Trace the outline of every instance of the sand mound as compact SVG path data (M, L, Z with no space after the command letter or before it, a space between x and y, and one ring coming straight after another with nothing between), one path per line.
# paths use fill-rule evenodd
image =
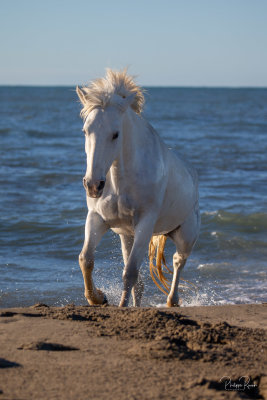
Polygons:
M176 400L185 398L189 400L210 399L235 399L246 398L265 399L267 392L267 379L265 375L266 359L265 345L266 341L266 330L259 328L264 326L265 305L252 305L182 308L175 309L135 308L121 309L109 306L90 307L69 305L64 307L50 307L44 304L38 304L30 308L3 310L0 314L0 342L1 354L0 365L3 378L0 389L0 397L33 399L62 398L69 400L81 398L99 399L108 398L123 400L133 399L152 400L161 399Z

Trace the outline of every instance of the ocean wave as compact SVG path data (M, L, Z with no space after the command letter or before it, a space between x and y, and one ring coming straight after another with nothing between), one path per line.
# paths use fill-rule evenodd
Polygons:
M205 256L209 254L216 261L233 259L233 257L241 257L253 258L253 260L264 260L267 256L267 242L265 234L267 227L267 215L264 213L253 213L248 215L221 210L219 211L207 211L201 214L201 230L200 235L196 244L195 251L200 253Z
M0 135L2 134L5 135L3 134L8 134L11 130L11 128L7 127L3 127L5 128L0 128Z
M50 137L52 138L55 137L55 132L51 131L40 130L36 129L27 129L26 132L26 134L30 137L42 138L47 137L47 138Z
M78 245L81 247L83 236L84 226L77 221L65 221L60 224L57 220L54 224L47 222L48 223L43 223L35 221L22 221L12 223L7 221L0 224L0 229L6 233L0 239L0 243L3 248L7 246L11 248L17 249L19 244L19 249L25 253L26 251L30 254L37 251L41 254L45 256L50 252L55 252L58 257L64 258L74 247Z
M238 232L251 233L262 233L266 231L267 227L267 213L254 213L250 214L232 213L228 211L219 210L217 211L206 211L202 213L201 218L202 224L203 226L231 228ZM213 231L217 231L214 228Z

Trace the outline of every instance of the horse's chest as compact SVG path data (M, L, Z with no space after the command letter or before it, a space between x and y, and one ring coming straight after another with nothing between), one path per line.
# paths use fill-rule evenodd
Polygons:
M127 196L125 195L121 196L113 194L111 194L100 200L97 205L97 211L108 225L115 231L119 229L120 227L124 227L129 226L131 229L132 225L134 211ZM122 233L118 231L117 233Z

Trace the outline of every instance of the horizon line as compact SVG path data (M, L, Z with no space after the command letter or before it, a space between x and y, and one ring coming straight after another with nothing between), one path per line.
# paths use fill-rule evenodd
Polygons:
M267 89L267 86L251 85L196 85L139 85L145 88L181 88L202 89ZM76 88L76 86L80 86L81 84L76 85L74 84L4 84L0 83L0 87L10 87L14 88L19 87L24 88L22 87L29 88Z

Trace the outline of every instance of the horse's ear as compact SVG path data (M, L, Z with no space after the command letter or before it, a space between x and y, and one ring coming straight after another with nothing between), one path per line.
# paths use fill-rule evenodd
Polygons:
M82 104L85 105L86 101L86 97L84 92L82 88L81 90L77 85L76 90L76 92Z
M135 98L136 94L134 93L133 93L128 96L124 98L122 98L120 102L119 107L122 112L125 112L128 107L132 104Z

